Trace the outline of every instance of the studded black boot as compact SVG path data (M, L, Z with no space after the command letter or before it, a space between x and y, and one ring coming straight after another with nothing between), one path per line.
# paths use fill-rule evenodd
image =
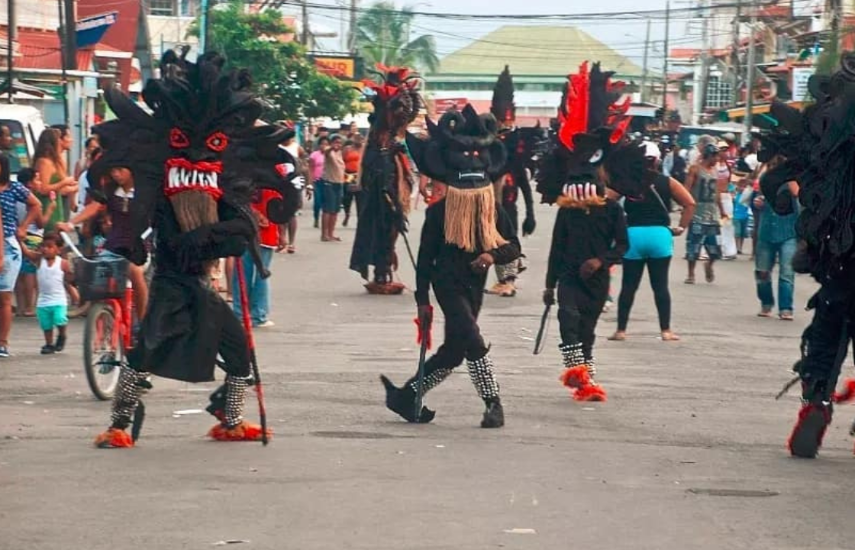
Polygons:
M435 412L423 406L417 418L415 409L418 387L418 377L413 377L401 388L396 387L384 374L380 376L386 392L386 407L411 423L430 423L435 417ZM451 374L453 370L442 368L425 375L423 382L422 397L426 395L428 391L436 387Z
M467 360L467 365L470 377L480 397L484 400L486 407L481 424L481 428L498 428L504 426L504 414L499 395L499 386L495 378L492 361L488 354L477 360Z

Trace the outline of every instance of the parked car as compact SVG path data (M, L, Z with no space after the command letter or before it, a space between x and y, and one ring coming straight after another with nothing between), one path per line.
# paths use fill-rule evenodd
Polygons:
M10 170L14 179L22 168L32 167L37 141L42 132L46 127L40 111L32 106L3 104L0 108L0 126L5 126L9 128L12 138L12 149L13 155L10 156Z

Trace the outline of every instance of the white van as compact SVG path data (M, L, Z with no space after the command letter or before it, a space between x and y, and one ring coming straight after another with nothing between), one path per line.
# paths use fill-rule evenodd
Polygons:
M8 104L0 104L0 126L5 126L9 128L12 138L12 155L10 155L10 169L14 180L21 168L32 167L37 141L45 127L44 121L41 112L36 108L31 106Z

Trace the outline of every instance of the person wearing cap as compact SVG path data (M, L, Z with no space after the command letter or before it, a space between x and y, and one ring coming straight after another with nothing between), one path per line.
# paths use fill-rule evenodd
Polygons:
M618 302L618 329L608 340L625 341L630 312L645 269L647 268L659 318L661 337L663 341L676 341L680 338L671 330L671 297L669 289L669 273L673 250L673 238L683 234L693 218L696 201L680 182L658 172L659 152L657 145L648 142L644 144L647 175L650 183L639 197L625 197L624 208L626 215L629 248L623 256L622 284ZM679 225L672 228L670 215L673 201L683 207Z
M711 135L705 134L699 137L694 148L691 148L688 154L688 163L690 167L698 163L703 158L703 152L707 145L714 144L716 140Z
M715 282L714 263L722 257L721 244L721 220L727 217L723 211L718 184L719 175L717 168L720 151L715 143L707 143L701 154L701 160L690 167L686 183L686 188L695 200L696 208L688 232L686 243L686 256L688 263L688 274L685 284L695 284L695 268L703 248L709 257L705 264L705 276L708 283Z

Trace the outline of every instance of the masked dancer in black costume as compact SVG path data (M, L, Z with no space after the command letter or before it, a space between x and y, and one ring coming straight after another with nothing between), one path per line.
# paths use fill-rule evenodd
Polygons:
M627 248L627 234L624 212L617 202L607 197L607 186L624 196L639 197L644 179L644 148L626 144L624 138L630 119L626 114L630 100L619 102L624 90L623 83L611 82L612 72L602 72L597 62L591 68L584 62L577 73L569 76L559 110L557 140L555 148L544 160L538 187L546 203L557 203L560 208L555 223L543 300L546 305L555 304L556 287L561 338L560 348L565 369L561 379L579 401L604 401L607 393L593 380L596 371L594 353L595 329L608 295L610 266L619 263Z
M416 89L417 80L408 69L378 66L383 79L381 83L365 80L365 84L373 93L374 111L370 117L371 124L358 178L364 193L349 268L360 273L368 281L370 266L374 266L374 278L364 286L370 294L401 294L405 285L392 279L398 263L395 245L399 234L407 230L406 223L410 208L410 201L415 179L407 154L404 140L407 127L417 116L421 100Z
M296 211L300 193L293 157L278 146L287 130L258 123L263 107L251 91L250 77L245 71L223 72L224 59L215 53L203 54L196 64L185 61L186 49L180 57L170 50L161 61L162 78L148 81L143 94L151 115L116 89L107 90L105 97L118 118L95 127L105 154L89 169L91 174L103 173L112 166L129 167L136 181L132 220L135 235L141 235L150 222L156 233L156 262L147 314L142 322L138 342L128 355L128 365L122 365L112 408L111 426L94 441L98 447L133 447L133 442L127 431L150 373L187 382L211 382L218 354L226 374L224 385L213 394L209 411L220 420L208 433L214 439L228 441L261 439L261 427L243 419L246 391L251 382L249 349L242 324L222 298L210 288L209 274L213 263L223 257L240 256L257 242L257 227L249 206L257 186L276 190L283 199L270 201L266 216L274 223L286 223ZM147 253L139 238L127 255L133 263L144 264Z
M504 210L497 205L493 185L505 161L505 148L496 136L497 124L493 115L480 115L468 104L462 112L452 111L444 114L437 126L428 120L429 140L423 141L411 135L407 136L408 145L419 170L434 180L447 185L446 197L427 208L418 255L416 299L420 318L425 321L420 327L422 338L428 338L432 316L429 293L431 285L445 317L445 338L442 347L425 363L423 389L425 393L439 385L465 360L472 382L486 407L481 424L484 429L504 426L504 415L489 349L482 338L478 321L488 269L495 264L510 264L521 255L514 230ZM418 388L417 374L398 389L383 375L387 407L410 422L430 423L436 413L424 407L416 417L415 404Z
M515 231L519 232L518 209L517 205L520 193L522 193L526 209L526 216L522 225L523 237L532 234L536 226L532 191L529 179L528 168L534 153L530 141L536 134L535 128L529 128L529 133L516 126L516 108L514 100L514 83L507 65L498 78L494 89L491 107L491 112L499 123L499 139L504 143L508 157L503 172L495 183L495 191L497 198L510 219ZM518 275L525 270L522 256L517 261L504 265L496 265L495 269L498 282L487 292L504 297L512 297L516 295L516 282Z

